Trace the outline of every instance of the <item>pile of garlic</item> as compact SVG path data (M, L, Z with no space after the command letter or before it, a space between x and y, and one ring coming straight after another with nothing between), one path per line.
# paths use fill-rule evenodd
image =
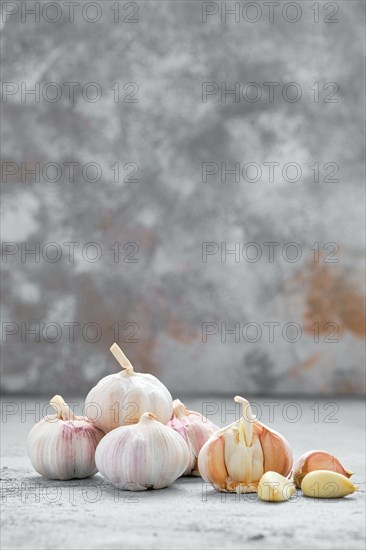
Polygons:
M122 368L121 372L104 377L88 394L85 403L86 410L96 410L96 418L76 417L60 396L55 396L50 403L57 411L56 415L47 416L32 428L27 440L27 450L33 466L38 473L50 479L67 480L92 476L98 471L121 490L139 491L169 487L181 475L201 476L218 491L244 493L256 492L261 500L276 502L286 501L300 488L305 496L320 498L339 498L353 493L358 488L348 479L353 473L343 468L338 459L324 451L310 451L298 459L294 466L290 445L284 437L257 420L248 401L238 396L233 399L242 405L242 418L221 429L199 413L189 410L178 399L173 401L168 389L153 375L135 372L132 365L117 344L113 344L111 351Z
M111 351L122 368L121 372L104 377L88 394L85 401L85 410L95 412L95 418L76 417L60 396L55 396L50 403L59 414L45 417L31 429L27 442L27 450L33 466L38 473L51 479L66 480L91 476L99 470L105 478L121 489L134 490L157 489L170 486L181 475L197 475L197 457L202 445L219 428L197 413L185 410L184 404L174 405L170 392L157 378L150 374L135 372L132 365L117 344L112 344Z

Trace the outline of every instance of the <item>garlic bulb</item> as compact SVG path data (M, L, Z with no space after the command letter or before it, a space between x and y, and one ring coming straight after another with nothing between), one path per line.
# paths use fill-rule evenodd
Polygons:
M95 474L97 470L95 463L95 451L98 444L104 435L100 430L93 425L88 418L74 415L61 396L57 395L49 402L57 411L57 415L49 415L44 418L31 429L27 439L27 451L33 466L38 473L50 479L69 480L75 478L84 478Z
M137 491L145 490L150 488L159 489L170 486L187 469L190 459L190 453L187 445L181 436L171 428L157 421L154 414L147 412L141 416L137 424L117 428L106 435L98 445L95 458L98 469L106 479L116 485L119 489Z
M351 482L347 477L337 472L326 470L317 470L309 473L304 477L301 484L301 488L305 496L316 498L338 498L346 496L358 490L358 487Z
M136 423L144 412L152 412L160 422L166 424L170 419L172 412L172 397L168 390L157 378L150 374L140 373L135 372L132 365L117 344L113 344L110 349L113 354L123 369L121 372L104 377L99 382L89 393L86 398L85 406L90 418L94 407L97 411L93 420L96 426L106 433L120 426Z
M269 471L264 473L259 482L258 487L258 496L261 500L273 502L279 502L286 501L295 493L296 489L293 483L287 478L273 471Z
M302 455L294 464L294 481L297 487L300 488L303 479L309 472L317 470L326 470L339 473L349 478L354 473L344 468L338 458L325 451L317 450L312 450Z
M212 434L220 428L211 422L201 414L187 409L185 405L178 399L173 401L173 414L167 425L178 432L185 440L189 448L191 456L190 464L183 475L192 475L199 476L197 461L198 455L202 447Z
M292 464L292 454L289 444L282 435L274 431L257 421L251 410L249 402L243 398L238 396L233 399L243 405L243 415L241 419L220 430L213 435L201 449L198 459L198 465L200 473L204 480L210 482L218 490L226 492L248 493L257 491L258 484L263 474L268 471L274 471L286 477L291 472Z

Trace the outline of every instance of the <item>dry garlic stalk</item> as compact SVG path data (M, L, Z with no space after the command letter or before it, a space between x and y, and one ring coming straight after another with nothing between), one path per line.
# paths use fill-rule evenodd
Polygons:
M306 474L318 470L327 470L339 473L349 478L353 473L353 472L344 468L338 458L325 451L317 450L312 450L302 455L294 464L294 481L297 487L300 488L302 481Z
M290 472L292 467L292 454L289 444L283 436L257 421L251 410L249 402L243 398L238 396L233 399L243 405L243 415L241 419L215 433L201 449L198 460L199 471L205 481L211 482L217 490L228 492L256 492L259 481L264 473L268 471L274 471L286 477Z
M169 421L172 413L172 398L168 390L157 378L150 374L140 373L135 372L132 365L117 344L113 344L110 349L122 368L121 372L104 377L99 382L87 395L85 405L87 411L97 410L93 419L96 426L106 433L120 426L137 423L143 413L150 411L156 416L159 421L165 424Z
M303 479L301 485L301 490L305 496L316 498L338 498L346 496L358 490L358 487L351 482L347 477L337 472L326 470L318 470L308 473Z
M273 502L279 502L288 500L296 491L294 484L287 478L273 471L269 471L264 473L259 482L258 487L258 496L261 500Z
M198 470L197 459L199 452L210 436L220 429L201 414L187 409L185 405L178 399L173 401L173 414L168 424L184 438L190 450L191 458L189 466L183 475L192 475L199 476L200 474Z
M99 470L106 479L116 485L119 489L135 491L142 491L150 488L159 489L167 487L185 472L190 461L190 454L187 444L179 434L171 428L157 421L155 416L149 412L145 412L141 417L138 423L133 425L120 427L112 431L105 436L99 445L96 452L96 463Z
M57 395L49 402L57 410L57 414L47 416L34 426L27 437L27 451L33 466L38 473L50 479L68 480L75 478L84 478L94 474L98 471L95 465L95 451L98 444L104 435L100 430L93 425L88 418L75 416L61 396Z

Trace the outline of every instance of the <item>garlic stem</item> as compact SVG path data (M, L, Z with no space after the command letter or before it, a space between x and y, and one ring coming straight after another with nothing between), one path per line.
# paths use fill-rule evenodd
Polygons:
M57 413L57 418L68 421L69 420L75 420L75 416L68 405L64 402L63 398L59 395L55 395L50 401L50 405L56 409Z
M119 346L115 343L111 346L110 350L123 369L126 369L126 373L128 374L132 374L134 372L133 367L131 363L125 355Z
M243 414L239 424L239 442L244 444L248 447L250 447L252 443L253 435L253 422L256 417L252 413L250 403L245 399L239 396L234 397L234 401L242 404Z
M146 412L142 414L139 420L139 424L141 422L145 422L151 420L157 420L157 419L156 415L150 412Z
M187 408L186 407L179 399L175 399L173 402L173 413L176 417L181 418L186 417L186 412Z

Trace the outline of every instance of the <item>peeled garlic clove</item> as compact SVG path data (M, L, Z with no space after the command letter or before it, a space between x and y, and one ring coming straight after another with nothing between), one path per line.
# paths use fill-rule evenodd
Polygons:
M173 404L171 395L166 387L153 375L135 372L132 365L117 344L113 344L110 349L122 368L121 372L104 377L99 382L89 393L86 398L85 407L96 426L106 433L120 426L136 424L144 412L152 412L160 422L166 424L171 417Z
M241 419L215 433L201 449L198 460L198 464L200 472L205 481L211 482L216 489L223 491L243 493L256 491L261 477L266 471L271 470L286 476L292 469L292 454L288 442L281 435L258 422L252 412L249 402L238 396L233 399L241 403L243 408L243 415Z
M34 468L38 473L50 479L69 480L69 479L89 477L97 472L95 461L95 451L98 444L105 434L93 425L88 418L74 415L61 396L55 395L50 403L57 411L57 415L50 415L44 418L32 428L27 439L27 451Z
M276 472L270 471L266 471L261 478L258 485L258 496L261 500L273 502L279 502L288 500L296 491L294 484L287 478Z
M197 457L202 447L212 434L219 430L219 427L215 425L201 414L187 409L185 405L178 399L173 401L173 415L167 424L180 434L185 440L189 448L191 455L191 460L189 466L183 475L200 475L197 463Z
M297 487L300 488L302 481L306 474L316 470L327 470L339 473L349 478L354 473L344 468L338 458L325 451L319 450L313 450L304 454L298 459L294 465L294 481Z
M138 423L133 425L120 427L107 434L98 445L95 458L98 469L103 476L122 490L140 491L148 489L159 489L170 486L187 468L190 461L190 454L187 444L179 434L171 428L157 421L155 415L147 411L141 417Z
M358 490L358 487L351 482L349 478L339 473L327 470L318 470L308 473L303 479L301 485L301 490L305 496L316 498L338 498L346 496Z

